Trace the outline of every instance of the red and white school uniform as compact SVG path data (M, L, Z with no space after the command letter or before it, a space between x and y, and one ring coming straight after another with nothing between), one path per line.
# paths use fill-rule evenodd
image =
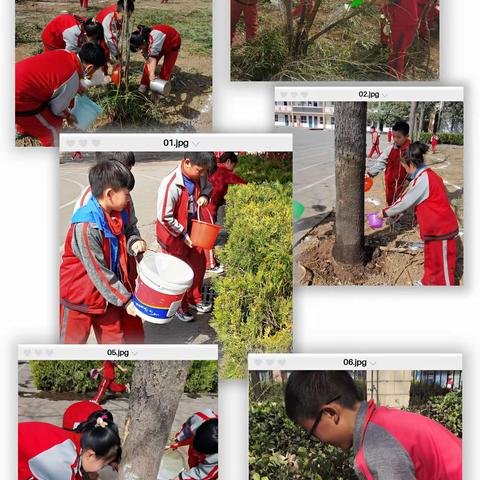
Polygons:
M103 410L103 408L93 401L87 400L72 403L65 411L63 417L63 421L62 425L64 429L70 430L74 430L79 424L85 422L89 418L92 413Z
M441 177L425 165L417 169L409 186L395 202L384 210L384 215L393 217L413 206L420 229L420 235L424 243L424 274L421 281L422 285L453 285L456 261L456 238L459 232L457 218L449 202L445 186Z
M193 442L197 430L202 424L209 420L218 419L218 415L209 408L200 412L196 412L190 417L186 421L182 426L181 430L175 435L175 442L171 447L176 448L183 446L189 446L188 457L189 470L180 472L179 477L180 480L213 480L218 478L218 453L207 455L199 452L193 448Z
M390 56L388 61L390 69L390 74L397 79L402 79L405 72L405 65L407 52L415 37L417 31L419 20L419 6L420 0L387 0L387 4L382 9L383 13L389 22L391 31L388 36L384 31L384 26L382 26L382 43L390 45Z
M80 470L80 435L65 430L57 426L41 422L23 422L18 424L18 480L82 480L83 477Z
M436 135L432 135L431 140L432 152L435 153L437 145L438 145L439 141L439 137Z
M209 177L209 181L212 187L210 199L207 208L214 222L216 221L218 208L225 204L225 197L227 194L229 185L240 184L247 184L248 182L230 170L224 165L224 164L219 163L214 173ZM216 265L216 261L213 254L213 250L205 250L205 254L207 263L207 268L214 268Z
M156 58L158 62L163 58L163 64L157 78L164 80L170 80L171 75L177 59L181 46L181 39L180 35L174 28L167 25L157 25L152 28L149 37L149 42L146 50L144 56L146 60L150 57ZM148 86L150 82L147 64L145 63L141 84Z
M368 169L368 174L372 177L378 175L381 171L385 170L386 203L390 206L399 196L405 187L407 175L406 170L401 166L400 158L405 155L410 144L410 139L407 139L403 146L400 147L395 144L390 145L377 159L375 164Z
M80 0L80 7L83 7L81 8L87 9L88 8L89 0Z
M200 183L196 183L193 198L190 198L183 176L183 160L180 165L162 180L158 190L157 205L156 236L162 252L175 256L186 262L192 268L194 275L192 286L186 293L182 300L182 310L189 311L189 304L198 304L202 302L202 294L201 290L205 273L206 264L203 249L195 247L190 248L184 242L185 235L189 233L189 212L197 210L196 202L200 196L209 196L211 187L204 177L201 178Z
M393 134L391 129L390 128L387 135L388 143L391 143L392 142Z
M108 390L115 393L120 393L125 392L127 387L125 385L115 382L115 370L116 364L111 361L103 361L103 377L98 388L97 394L95 396L93 400L94 402L101 403L102 400L107 391Z
M382 407L377 407L373 401L362 403L356 419L354 430L353 447L355 457L354 464L355 473L359 479L366 480L378 479L383 480L462 480L462 441L436 421L421 415L394 408Z
M15 122L18 133L32 136L36 138L45 146L54 146L58 144L58 135L62 128L63 120L68 114L69 107L74 106L72 102L78 91L83 73L81 63L76 53L63 50L56 50L43 53L17 62L15 68Z
M245 22L246 36L247 41L255 38L257 33L257 21L258 9L257 0L231 0L231 40L233 40L235 36L237 24L242 14L243 14Z
M104 40L102 44L106 54L107 60L111 56L118 58L119 54L119 36L121 28L121 23L117 19L117 5L115 4L105 8L96 15L95 20L102 24L104 31Z
M371 140L372 144L371 149L369 153L368 158L372 158L373 154L377 152L377 155L381 155L381 152L379 147L380 141L380 137L379 133L375 130L372 130L371 135Z
M77 15L63 14L56 17L47 24L42 33L42 40L44 47L44 51L48 51L60 49L65 49L69 51L78 52L87 39L86 35L82 26L86 19Z

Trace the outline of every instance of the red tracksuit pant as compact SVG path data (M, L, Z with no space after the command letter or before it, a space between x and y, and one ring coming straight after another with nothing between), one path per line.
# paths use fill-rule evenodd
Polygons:
M256 37L257 31L257 14L258 10L256 0L253 5L246 5L236 0L231 0L231 40L233 41L235 35L237 24L243 12L245 22L246 34L246 39L250 40Z
M120 393L126 391L126 386L122 384L117 383L113 380L103 378L99 386L97 393L92 400L100 404L104 396L108 390L115 393Z
M454 277L456 262L456 239L449 239L451 240L424 241L424 274L422 280L422 285L454 285Z
M381 155L381 151L380 150L378 142L377 144L373 145L372 146L368 156L368 158L372 158L373 154L376 153L377 153L378 156Z
M23 135L29 135L39 140L44 147L57 146L58 144L58 136L62 128L63 123L63 119L52 114L47 107L43 111L36 115L28 116L24 117L18 116L15 117L16 128L17 132Z
M89 0L80 0L80 7L87 8L88 8L88 4Z
M143 325L140 318L128 315L124 308L109 305L105 313L98 315L81 312L72 310L60 304L60 342L68 344L83 344L87 342L92 328L98 344L143 343Z
M162 66L157 78L164 80L170 80L171 75L180 51L181 43L180 35L171 39L166 39L162 50L156 59L159 61L164 57ZM141 81L141 85L145 85L147 86L150 84L148 68L146 62L145 64Z
M185 245L185 248L180 252L172 253L160 246L160 252L175 256L188 264L192 268L194 275L192 286L186 293L183 298L181 307L183 311L189 311L189 304L197 304L202 302L202 293L201 291L205 274L206 265L206 261L203 249L194 247L190 248Z

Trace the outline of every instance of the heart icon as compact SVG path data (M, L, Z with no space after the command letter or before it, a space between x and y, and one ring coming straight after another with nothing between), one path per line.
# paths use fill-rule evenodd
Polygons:
M286 362L286 360L285 359L279 359L278 362L279 365L284 366Z
M37 356L41 356L41 355L43 352L43 350L38 349L34 349L36 350L34 351L36 355Z
M71 147L75 144L75 140L67 140L67 145Z
M296 91L292 92L291 91L291 95L294 99L295 98L298 96L298 92L294 92Z
M87 141L83 139L79 141L79 144L83 147L85 147L87 145Z
M254 361L255 364L257 365L261 365L263 363L262 359L256 358Z
M280 95L284 98L287 96L287 92L285 91L281 91Z
M47 356L52 356L54 352L52 349L47 349L46 352Z
M31 354L31 350L29 349L28 349L24 350L24 352L25 356L29 356Z
M273 366L274 361L273 359L267 359L267 364L271 366L272 364Z
M301 94L303 98L307 98L308 94L308 92L306 91L302 92L301 93Z
M93 138L92 143L95 147L98 147L100 144L101 143L99 139L94 139Z

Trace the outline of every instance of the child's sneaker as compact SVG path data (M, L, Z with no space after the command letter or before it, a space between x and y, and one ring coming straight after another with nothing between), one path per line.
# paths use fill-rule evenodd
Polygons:
M130 384L128 382L125 386L126 388L126 392L129 393L131 392Z
M423 286L423 283L419 280L417 281L416 281L411 285L415 286L419 287L417 286Z
M224 273L224 268L222 265L218 265L212 268L207 268L206 271L208 273L216 274L220 274Z
M180 321L185 322L190 322L194 320L194 316L189 312L188 311L186 312L180 309L176 312L176 316Z
M211 303L201 302L202 303L194 304L190 304L188 305L199 313L207 313L211 312L212 308L212 304Z

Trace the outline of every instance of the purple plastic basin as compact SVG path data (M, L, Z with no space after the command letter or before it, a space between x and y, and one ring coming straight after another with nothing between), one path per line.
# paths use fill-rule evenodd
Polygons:
M378 216L378 212L374 212L367 215L368 222L371 228L376 229L380 228L383 226L384 222L384 218Z

